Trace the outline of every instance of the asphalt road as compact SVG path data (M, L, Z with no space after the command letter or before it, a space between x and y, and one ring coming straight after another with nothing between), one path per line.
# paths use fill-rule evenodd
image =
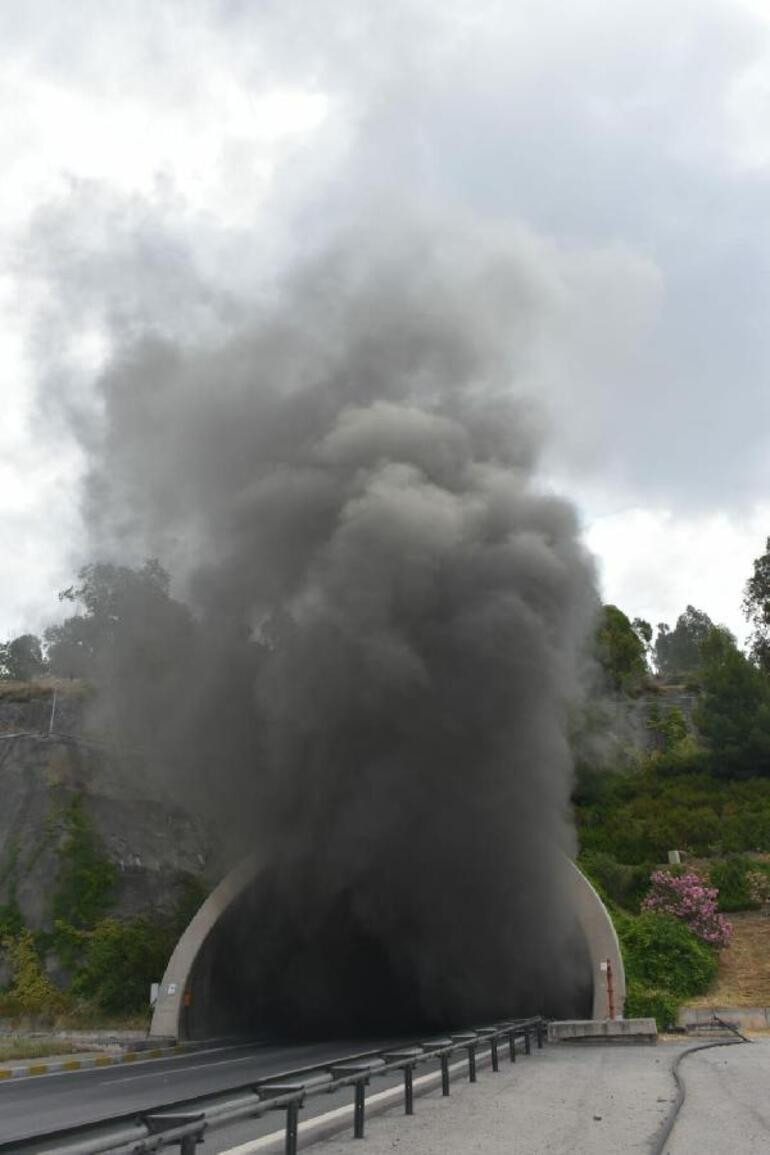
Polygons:
M360 1041L341 1041L299 1044L279 1044L249 1043L212 1047L174 1058L139 1061L132 1064L8 1081L0 1086L0 1152L16 1152L24 1139L73 1125L92 1123L117 1115L143 1112L199 1096L220 1093L242 1084L247 1085L273 1076L371 1050L386 1044L387 1040ZM274 1130L281 1123L277 1116L250 1121L249 1135L256 1135ZM317 1110L328 1109L332 1102L323 1098ZM39 1149L56 1150L56 1145L45 1141Z
M770 1148L770 1037L754 1037L752 1044L711 1049L692 1054L682 1063L681 1072L687 1096L667 1147L667 1155L723 1155L727 1152L743 1155L766 1155Z
M367 1121L366 1155L389 1155L402 1143L414 1155L467 1155L468 1149L503 1155L514 1147L522 1155L616 1155L620 1152L649 1152L659 1129L672 1107L675 1091L671 1067L676 1056L693 1044L689 1041L646 1046L603 1046L551 1045L512 1065L502 1061L500 1075L481 1068L477 1086L468 1086L465 1070L458 1070L450 1100L434 1093L416 1102L414 1117L404 1118L400 1097L389 1115ZM136 1113L202 1095L216 1095L260 1080L386 1046L392 1040L344 1041L290 1045L249 1044L214 1047L176 1058L139 1062L128 1066L41 1077L0 1085L0 1151L18 1153L34 1150L21 1142L26 1135L118 1114ZM757 1155L770 1151L770 1039L756 1039L752 1046L737 1045L689 1055L681 1068L688 1096L665 1150L668 1155L723 1155L728 1151ZM283 1130L285 1115L280 1111L208 1132L204 1149L212 1155L261 1155L261 1137ZM309 1099L301 1116L304 1121L349 1104L353 1093L349 1090ZM324 1144L325 1155L360 1155L347 1120L343 1135ZM372 1083L372 1096L401 1080L395 1076ZM58 1152L62 1146L50 1141L36 1149Z

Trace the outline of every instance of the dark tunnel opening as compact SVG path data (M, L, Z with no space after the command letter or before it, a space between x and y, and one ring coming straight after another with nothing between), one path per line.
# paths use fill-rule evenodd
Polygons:
M261 878L248 887L219 918L195 960L188 985L189 996L180 1025L181 1037L196 1038L235 1036L281 1040L383 1038L467 1027L469 1022L427 1007L417 979L404 964L397 950L366 932L355 917L351 894L341 894L323 918L309 922L297 919L269 879ZM573 982L548 986L548 966L544 964L542 985L536 994L523 994L518 1006L496 999L493 991L477 1009L476 1022L539 1013L555 1018L590 1018L593 995L592 968L587 944L577 924L568 945ZM468 943L468 968L473 969L473 943Z

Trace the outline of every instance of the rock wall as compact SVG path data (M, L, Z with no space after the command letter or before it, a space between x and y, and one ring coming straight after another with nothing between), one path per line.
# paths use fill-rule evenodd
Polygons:
M52 900L63 865L62 856L68 837L68 817L75 799L81 807L104 855L115 867L116 880L110 912L119 915L174 909L191 878L199 878L208 885L211 866L211 837L204 824L185 809L182 801L165 796L140 754L116 750L104 741L82 732L82 705L76 696L59 695L53 733L48 735L51 694L26 701L0 700L0 905L16 902L25 924L36 930L51 927Z

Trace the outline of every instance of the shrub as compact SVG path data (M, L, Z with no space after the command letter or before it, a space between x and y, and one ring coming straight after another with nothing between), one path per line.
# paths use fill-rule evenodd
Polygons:
M684 763L676 770L672 762L674 756L657 754L654 762L637 771L622 774L581 771L581 781L590 781L591 789L586 794L579 781L576 793L576 812L582 851L605 851L621 863L664 862L668 849L679 848L703 856L719 853L770 851L770 778L757 778L741 781L722 781L703 771L686 772Z
M761 903L752 898L749 887L748 877L750 864L744 857L734 856L722 862L714 863L709 872L711 884L718 889L718 901L719 909L726 912L757 908Z
M123 920L107 917L89 931L78 933L83 949L82 961L72 981L72 993L90 1000L103 1012L123 1014L142 1011L148 1008L150 984L161 979L175 941L175 931L169 924L140 917Z
M649 987L637 982L631 982L628 986L624 1012L626 1017L653 1017L659 1030L664 1031L676 1025L680 1002L668 989Z
M618 927L621 940L629 985L635 983L648 988L666 990L681 999L703 992L716 975L717 967L716 951L700 939L680 920L669 914L648 910L636 918L623 919Z
M701 877L695 873L673 874L659 869L651 875L651 890L642 904L643 910L657 912L670 915L685 922L692 933L713 947L724 947L728 944L732 931L731 925L717 910L717 889L706 886Z
M52 897L52 912L55 919L79 928L93 926L109 907L116 878L115 867L104 854L97 835L86 810L83 795L72 795L62 814L63 824L66 832L60 850L60 869L56 889Z
M65 1009L68 1002L66 995L55 987L42 968L32 932L26 928L14 937L6 937L3 941L3 947L12 972L12 981L9 989L0 998L0 1013L12 1016L27 1015L51 1017Z
M604 898L626 910L633 913L639 912L641 902L650 887L650 864L629 865L616 861L609 853L594 850L580 857L579 864L581 868L599 890Z

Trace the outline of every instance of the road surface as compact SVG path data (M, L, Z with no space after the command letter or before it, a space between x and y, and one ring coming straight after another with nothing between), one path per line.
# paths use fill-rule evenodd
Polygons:
M130 1115L199 1096L220 1092L240 1084L247 1086L273 1076L383 1046L384 1040L369 1042L340 1040L332 1042L281 1045L254 1043L216 1046L176 1057L139 1061L129 1064L8 1081L0 1085L0 1152L16 1152L19 1143L33 1135L53 1132L71 1125L96 1122L119 1114ZM249 1121L248 1134L254 1136L274 1129L281 1123L278 1115L267 1115L262 1119ZM213 1133L207 1140L207 1152L216 1150ZM317 1110L329 1110L330 1099L323 1098ZM39 1149L55 1150L55 1144L44 1142Z

